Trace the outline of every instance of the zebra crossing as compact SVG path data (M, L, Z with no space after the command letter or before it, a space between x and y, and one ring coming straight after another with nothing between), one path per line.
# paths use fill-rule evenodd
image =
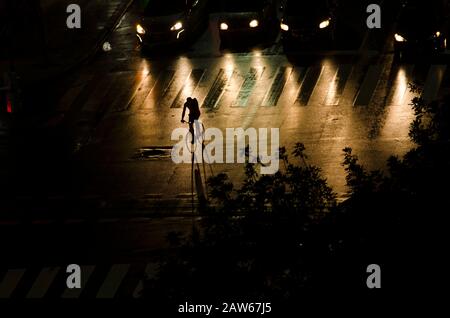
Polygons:
M140 263L110 264L100 264L96 265L90 264L80 264L80 274L81 288L67 288L67 280L70 274L66 271L69 265L35 266L24 268L0 269L0 299L102 299L125 298L141 298L144 288L145 280L155 278L158 270L158 263L154 262L138 262Z
M358 75L353 64L299 66L280 62L276 60L256 62L251 58L246 62L233 63L225 59L225 63L212 62L193 65L186 61L179 65L152 68L147 65L144 70L121 71L100 76L92 75L83 77L61 98L60 107L61 112L75 106L85 112L107 111L111 112L160 110L181 108L187 96L196 96L202 108L217 111L224 107L245 108L249 106L274 107L290 107L333 106L348 105L362 107L370 105L380 84L380 79L386 70L382 64L368 65L362 75ZM389 95L385 97L385 106L395 106L406 105L410 102L408 84L419 78L423 85L422 97L427 100L432 100L438 96L447 71L447 65L430 65L425 78L418 76L414 65L392 65L389 76Z

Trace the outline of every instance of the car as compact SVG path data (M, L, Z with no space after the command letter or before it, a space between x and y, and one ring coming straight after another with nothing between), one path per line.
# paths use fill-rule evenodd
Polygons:
M308 45L327 44L333 41L337 23L337 2L330 0L303 1L293 0L287 0L282 8L283 12L280 27L282 34L282 40L285 48L291 48L297 46L305 47Z
M149 0L143 11L143 16L136 25L136 35L140 44L146 48L152 48L181 43L185 43L194 37L208 21L208 0Z
M409 54L434 53L443 52L447 47L447 41L449 34L449 10L444 1L429 1L425 2L424 1L406 1L404 2L399 15L395 32L393 37L395 54L396 58L401 59Z
M268 34L271 28L277 24L277 9L276 2L272 0L221 0L219 7L219 14L218 25L220 37L223 42L227 42L251 39L256 36L260 38Z

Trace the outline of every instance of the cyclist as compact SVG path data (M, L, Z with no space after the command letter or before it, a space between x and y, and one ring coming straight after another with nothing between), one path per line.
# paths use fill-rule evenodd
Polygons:
M188 97L184 105L182 115L181 122L183 123L187 122L184 120L186 109L186 108L189 109L189 116L188 114L189 120L188 122L189 126L189 130L192 136L194 136L194 125L193 127L194 122L198 120L201 114L198 102L196 98L194 98ZM193 145L194 141L194 137L192 137L192 140L191 142Z
M189 110L189 123L191 124L196 120L198 120L201 114L199 107L199 105L197 99L195 98L188 97L184 105L183 109L181 123L185 123L184 117L185 117L186 108L190 109Z

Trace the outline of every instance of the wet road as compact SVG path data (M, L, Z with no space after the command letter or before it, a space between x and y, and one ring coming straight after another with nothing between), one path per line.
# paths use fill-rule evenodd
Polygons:
M340 36L353 38L338 49L312 51L307 54L284 54L280 36L275 35L263 45L238 52L228 49L221 50L217 27L217 15L211 14L208 28L189 49L170 52L166 50L152 56L140 53L134 33L139 11L136 4L124 17L109 39L113 50L100 53L91 63L71 74L56 87L54 91L63 92L57 103L57 119L62 117L71 129L67 133L73 144L70 150L77 153L70 173L63 160L52 158L53 149L37 149L41 154L29 164L26 159L17 167L26 182L20 182L13 192L16 197L47 196L99 197L103 200L120 197L140 199L152 197L174 201L190 192L190 164L175 165L169 158L136 158L136 154L152 148L170 149L175 143L171 138L172 130L181 127L180 120L183 102L187 96L197 97L202 110L202 120L207 128L215 127L225 132L226 128L280 128L280 144L290 149L297 142L304 142L311 163L320 166L329 182L342 199L346 195L345 174L341 164L343 147L352 147L364 164L371 168L383 168L389 155L401 155L411 147L408 136L409 125L413 114L409 102L413 96L408 89L408 83L414 81L425 83L423 96L432 99L445 91L448 86L447 55L435 61L399 64L393 61L392 36L374 40L366 30L355 30ZM243 165L213 164L214 173L226 171L236 180L241 180ZM39 140L30 141L25 137L25 143L46 143L44 134ZM354 25L352 10L348 10L348 25ZM35 151L30 148L21 155L27 157ZM39 181L43 178L50 180L45 184ZM56 168L61 169L60 173L53 173ZM43 172L48 165L48 173Z
M171 147L176 143L170 139L173 129L180 127L181 109L186 96L195 96L200 102L205 128L216 127L225 132L225 128L280 128L280 144L290 148L297 142L305 143L311 162L321 167L326 177L339 195L343 196L346 190L344 170L341 165L343 147L352 147L364 164L371 168L383 168L389 155L401 155L411 147L408 136L409 125L413 114L408 104L413 96L406 85L414 80L425 83L423 95L430 99L441 93L448 78L447 67L442 61L417 64L395 64L389 41L377 53L361 43L349 50L314 52L310 54L285 55L279 38L265 48L255 48L246 53L233 53L221 51L214 16L210 19L209 28L188 52L176 53L172 56L144 56L139 52L134 37L135 8L124 18L110 40L112 51L101 54L94 63L74 76L74 80L59 103L60 111L71 110L66 114L74 122L72 134L76 136L79 148L79 160L84 163L81 180L87 180L79 190L84 195L99 195L109 197L119 195L141 196L148 195L170 198L190 192L190 164L175 165L168 157L158 160L133 160L134 153L149 147ZM227 171L238 181L243 170L241 165L213 165L214 172Z
M57 106L58 112L71 129L67 133L73 141L75 157L70 159L71 169L67 169L65 160L59 167L55 158L50 165L44 151L31 160L32 164L19 167L29 177L16 188L14 207L36 213L38 219L25 226L11 222L2 224L3 255L9 255L8 264L30 264L36 263L57 264L72 262L85 264L112 263L129 263L142 251L154 250L164 245L164 237L169 230L190 230L191 218L174 218L181 213L190 214L191 173L190 164L175 165L168 157L135 156L153 148L169 149L176 143L170 139L173 129L181 127L180 120L183 102L186 97L195 96L200 103L204 126L218 128L225 132L226 128L280 128L280 143L290 150L297 141L306 145L310 163L318 165L341 199L345 196L345 171L341 165L343 147L351 147L368 168L383 168L389 155L401 155L411 148L408 133L413 114L409 102L414 96L408 89L408 83L414 81L424 83L423 98L432 99L450 90L447 55L435 61L394 63L391 36L375 51L370 41L363 41L365 33L347 50L328 50L306 54L285 55L279 37L275 37L272 43L244 52L221 50L217 30L217 19L212 14L208 28L188 51L150 56L142 54L137 46L133 30L138 13L135 5L124 17L109 40L113 50L100 53L92 62L61 82L62 94ZM236 164L213 164L213 173L228 172L237 183L243 176L243 166ZM41 163L54 168L46 183L42 182L46 168ZM135 275L121 267L111 275ZM67 245L63 248L52 244L54 236ZM109 265L98 271L103 278L110 269ZM38 278L41 268L34 269L30 277ZM17 295L28 291L22 286ZM89 213L100 207L102 212ZM8 244L12 241L18 242L13 247Z

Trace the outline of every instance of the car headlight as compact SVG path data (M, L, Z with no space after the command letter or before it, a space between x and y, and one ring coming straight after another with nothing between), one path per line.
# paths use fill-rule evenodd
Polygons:
M287 31L289 30L289 26L286 24L282 22L281 24L280 22L280 27L283 31Z
M255 28L258 27L259 23L259 21L255 19L253 20L249 23L249 25L251 28Z
M220 29L223 30L228 30L228 24L226 23L221 23L220 25Z
M319 28L322 29L327 28L330 24L330 19L328 19L323 21L319 24Z
M398 42L406 42L406 39L402 36L401 35L396 33L394 36L395 40Z
M137 24L136 29L137 33L142 35L146 33L146 30L139 24Z
M177 22L172 26L170 30L172 31L176 31L180 30L183 26L182 22L179 21Z

